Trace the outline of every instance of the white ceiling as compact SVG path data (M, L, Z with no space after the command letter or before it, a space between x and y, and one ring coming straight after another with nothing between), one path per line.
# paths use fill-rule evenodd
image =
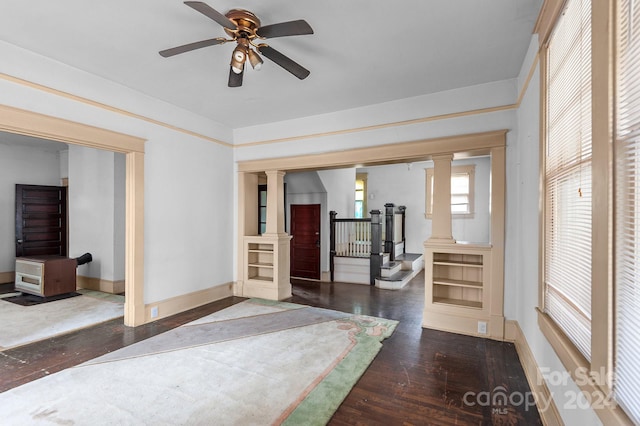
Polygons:
M314 28L314 35L277 38L267 43L312 71L308 79L300 80L267 59L259 73L247 67L241 88L226 87L233 44L213 46L163 59L157 51L192 42L225 35L221 26L178 0L2 0L0 19L0 39L171 103L231 127L236 128L347 109L456 88L517 77L543 0L271 0L206 0L209 5L222 13L232 8L244 8L256 13L263 25L303 18Z

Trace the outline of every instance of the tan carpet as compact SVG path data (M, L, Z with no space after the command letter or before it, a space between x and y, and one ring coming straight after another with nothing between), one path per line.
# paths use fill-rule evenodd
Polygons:
M0 350L4 350L62 334L122 316L124 312L124 296L115 295L88 290L77 290L83 295L31 306L22 306L2 300L0 300ZM11 295L2 295L6 297Z
M390 336L398 322L291 304L252 299L183 326L77 366L10 390L0 395L4 421L10 424L63 424L88 425L109 424L174 425L212 425L325 424L379 351L383 339Z

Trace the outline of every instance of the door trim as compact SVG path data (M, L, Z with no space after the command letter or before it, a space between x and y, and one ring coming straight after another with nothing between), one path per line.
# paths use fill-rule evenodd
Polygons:
M12 133L42 138L77 145L112 151L126 154L126 186L125 219L126 223L125 250L125 293L124 324L129 327L145 324L144 286L144 150L145 140L137 137L26 110L0 105L0 130Z
M289 205L291 219L290 228L290 234L293 239L291 240L290 269L290 276L295 278L317 280L321 280L322 276L321 264L322 250L321 238L322 232L322 205L318 203L313 203L309 204L293 204ZM317 234L318 242L318 256L316 265L317 269L317 277L312 278L302 277L293 274L293 255L292 257L295 235L293 235L294 225L294 208L303 207L307 207L309 206L317 207L318 217L318 230Z

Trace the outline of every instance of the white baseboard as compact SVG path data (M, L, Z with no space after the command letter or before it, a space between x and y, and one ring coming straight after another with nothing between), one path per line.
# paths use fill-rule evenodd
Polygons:
M222 299L233 296L233 291L234 283L230 282L221 285L164 300L145 305L145 323L151 322L163 318L179 313ZM153 309L157 307L157 316L152 318L151 314Z
M565 425L555 404L550 391L547 385L525 337L517 321L513 320L505 320L505 340L513 342L514 344L531 390L535 398L539 413L544 425L550 426L561 425Z

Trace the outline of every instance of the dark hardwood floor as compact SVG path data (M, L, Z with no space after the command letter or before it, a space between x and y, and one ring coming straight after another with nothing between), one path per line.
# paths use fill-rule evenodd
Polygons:
M515 349L512 344L421 328L425 276L421 273L400 291L383 290L363 285L292 280L294 296L287 301L348 312L383 317L398 320L399 324L392 336L384 341L382 349L334 415L329 425L542 425ZM239 302L244 298L232 297L136 328L124 327L121 318L51 339L0 352L0 392L72 366L160 333Z

